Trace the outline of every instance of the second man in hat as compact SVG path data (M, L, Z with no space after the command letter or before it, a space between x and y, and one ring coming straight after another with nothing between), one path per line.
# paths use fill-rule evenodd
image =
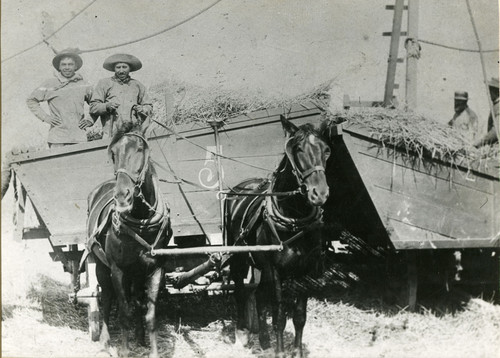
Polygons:
M471 143L474 141L478 131L478 118L476 114L473 110L469 108L468 103L468 93L464 91L456 91L454 97L454 106L455 112L452 118L447 124L453 127L459 129Z
M104 137L111 137L118 131L123 129L131 120L131 109L135 104L137 112L145 116L149 116L152 111L152 104L147 94L145 86L140 82L130 77L130 72L137 71L142 67L142 63L137 57L127 54L116 54L107 58L102 66L106 69L115 73L112 77L100 80L94 90L92 97L90 108L90 113L95 116L100 116L103 128Z

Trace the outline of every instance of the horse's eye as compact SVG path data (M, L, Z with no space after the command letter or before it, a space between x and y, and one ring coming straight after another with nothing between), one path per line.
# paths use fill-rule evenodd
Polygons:
M331 152L330 148L326 148L324 152L324 156L326 160L327 159L330 157L331 153Z

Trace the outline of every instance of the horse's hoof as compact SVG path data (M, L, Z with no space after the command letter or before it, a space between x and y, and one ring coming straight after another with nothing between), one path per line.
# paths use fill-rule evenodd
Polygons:
M110 346L109 342L111 341L108 339L100 339L99 344L100 342L100 344L103 348L103 350L107 350Z
M269 336L265 337L267 338L259 337L259 343L261 347L261 349L266 350L270 349L271 347Z
M119 357L118 351L114 347L110 347L108 350L109 353L111 357Z
M303 351L301 349L297 348L295 348L292 353L292 358L302 358L303 356Z
M100 351L96 353L95 357L103 358L106 357L112 357L112 355L110 351L106 349L101 349Z
M125 357L123 358L129 357L130 351L128 348L121 348L118 353L119 358L120 357Z
M242 330L236 329L235 332L235 345L237 346L241 346L243 347L247 345L249 340L249 331L248 329L244 329Z

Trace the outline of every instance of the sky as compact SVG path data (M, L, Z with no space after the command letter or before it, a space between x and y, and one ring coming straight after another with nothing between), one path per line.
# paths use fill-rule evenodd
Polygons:
M144 67L131 75L149 87L173 78L201 86L219 86L226 89L247 89L289 95L302 93L330 79L334 79L333 100L339 102L343 94L348 94L352 99L383 100L390 38L381 36L383 31L391 31L393 12L384 8L392 0L323 0L313 1L291 0L223 0L207 11L179 27L147 40L121 47L82 54L84 63L81 74L93 84L113 74L102 68L103 60L114 53L130 53L140 58ZM52 59L55 54L44 43L12 59L4 61L8 57L40 41L44 32L49 33L63 24L92 0L1 0L1 15L2 149L3 153L18 145L46 143L48 125L41 123L27 108L25 102L31 91L53 75ZM194 1L154 0L131 1L117 0L98 0L48 41L57 50L75 46L85 51L117 44L146 36L178 23L211 4L213 0ZM417 111L445 123L453 116L453 91L464 90L469 92L469 105L480 117L480 129L484 132L489 109L484 85L479 54L447 49L422 43L421 57L418 61L418 90ZM455 47L478 49L465 0L419 0L419 38ZM483 49L497 49L499 45L498 26L498 2L490 0L470 0ZM487 77L498 77L498 52L484 54ZM396 81L401 87L394 94L404 101L405 64L398 64ZM405 51L401 43L399 57L404 57ZM406 11L402 29L406 31Z

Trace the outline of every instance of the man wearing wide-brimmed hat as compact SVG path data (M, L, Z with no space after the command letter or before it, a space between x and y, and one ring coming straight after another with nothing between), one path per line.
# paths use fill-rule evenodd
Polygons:
M57 54L51 62L56 70L54 77L44 82L41 86L34 90L27 100L28 107L34 115L44 122L50 124L48 139L49 147L62 146L87 141L86 128L93 125L94 120L84 115L84 102L90 103L92 92L92 87L77 71L82 67L83 62L76 49L65 49ZM41 107L40 102L47 102L51 114L47 114Z
M462 131L466 138L472 143L477 135L478 127L478 118L476 114L473 110L469 108L468 103L469 97L468 92L462 91L456 91L454 97L454 106L455 112L452 119L447 124Z
M488 85L491 99L493 103L493 111L495 115L493 118L491 110L488 118L487 133L486 135L477 141L473 146L478 147L488 144L493 144L498 142L498 134L500 109L499 104L500 100L499 89L499 78L493 78L489 81Z
M134 120L131 116L131 110L134 105L138 113L146 117L150 115L152 111L152 105L147 94L145 86L137 80L130 77L130 72L136 71L142 68L142 62L136 57L129 54L116 54L107 58L104 62L103 67L107 70L115 73L112 77L103 79L99 81L93 92L91 103L90 113L101 117L103 128L104 137L110 137L119 130L123 130Z

